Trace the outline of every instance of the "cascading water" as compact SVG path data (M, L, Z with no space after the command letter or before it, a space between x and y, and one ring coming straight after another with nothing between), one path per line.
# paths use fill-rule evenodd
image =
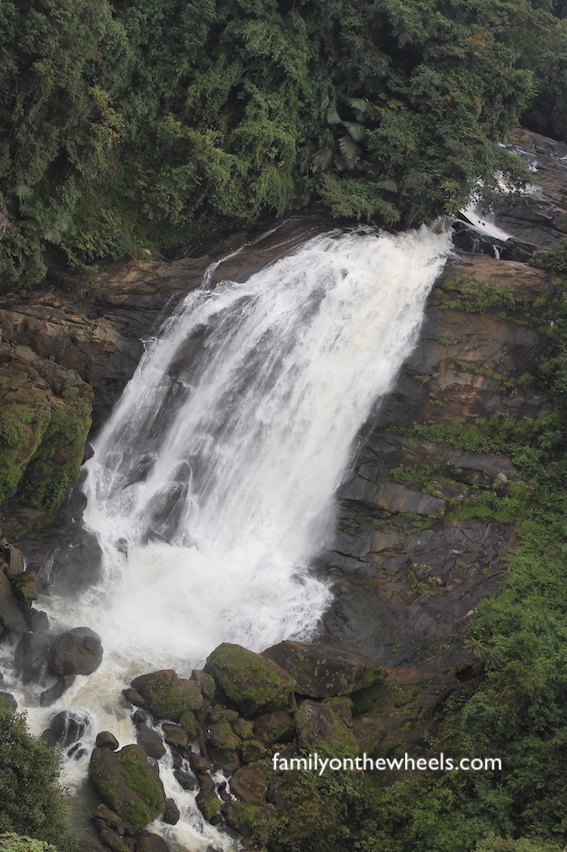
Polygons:
M314 238L241 284L224 280L212 288L210 274L199 289L190 294L147 347L137 371L95 446L95 455L88 463L86 525L97 535L103 554L103 582L76 601L54 596L44 607L64 625L89 625L102 637L105 654L102 666L88 679L80 677L64 697L64 705L89 707L100 728L112 726L113 702L134 674L170 667L185 675L222 641L236 642L258 651L285 638L310 638L331 597L328 587L309 572L309 561L328 537L333 514L333 495L347 466L354 438L378 399L387 392L417 337L426 297L449 249L449 237L422 230L393 237L375 232L334 232ZM200 849L199 841L182 836L186 848Z

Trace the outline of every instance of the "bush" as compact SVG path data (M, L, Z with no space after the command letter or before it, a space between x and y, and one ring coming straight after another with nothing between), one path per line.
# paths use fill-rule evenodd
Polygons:
M59 782L59 767L56 753L41 740L30 734L23 714L14 713L4 701L0 701L0 831L33 837L37 840L56 846L59 852L67 852L72 849L73 842L66 814L66 794ZM2 836L0 840L0 850L11 852L27 851L32 852L51 852L50 847L29 845L25 837L18 839L19 846L13 838L8 841Z

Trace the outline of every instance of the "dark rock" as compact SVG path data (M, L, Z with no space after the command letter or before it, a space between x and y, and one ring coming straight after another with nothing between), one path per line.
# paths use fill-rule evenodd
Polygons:
M230 782L232 791L237 797L243 801L253 805L260 805L264 803L267 790L267 783L261 772L257 769L249 766L245 766L237 770L231 778Z
M13 695L7 692L0 692L0 701L2 701L10 707L14 712L18 710L18 705L16 700Z
M40 706L49 706L59 700L59 699L75 681L75 675L68 675L66 676L60 677L52 687L42 692L39 698Z
M164 811L162 818L164 822L171 825L176 825L180 818L180 812L178 806L173 798L166 799Z
M133 724L137 726L137 725L148 722L149 715L146 711L139 709L132 714L131 720Z
M211 768L211 762L204 757L192 751L189 757L189 761L192 771L196 773L204 773L208 772Z
M49 666L56 675L89 675L97 669L102 661L103 651L99 636L88 627L78 627L70 630L60 635L54 640L49 658Z
M173 774L176 779L180 785L183 789L191 791L197 789L198 785L197 781L192 775L185 771L181 769L176 769Z
M115 752L119 747L119 742L115 735L108 731L103 731L98 733L96 739L95 743L96 747L103 748L108 748Z
M246 716L254 716L276 710L286 709L289 705L294 686L293 678L275 663L238 645L224 643L214 650L207 659L205 671L214 677L230 700Z
M163 788L156 765L150 764L142 747L138 745L129 745L116 752L106 748L95 748L91 756L89 771L89 776L96 791L107 806L135 828L142 828L158 816L163 810L165 799Z
M18 602L14 594L11 582L3 571L0 571L0 627L10 628L14 633L25 634L28 630L28 625L18 605Z
M99 839L106 847L114 852L132 852L130 847L118 833L106 827L105 823L95 820L95 825L98 829L100 825Z
M137 725L137 732L136 734L138 742L143 748L147 755L155 760L159 760L166 752L161 736L150 728L147 724L143 723Z
M169 852L169 847L166 841L161 836L146 832L136 837L135 852Z
M157 718L178 721L186 710L192 711L199 709L203 702L203 698L197 683L193 680L179 678L174 670L164 670L137 677L132 682L132 687L143 696L148 710Z
M51 745L58 743L66 747L80 740L84 735L88 729L91 723L91 718L87 713L71 710L65 710L58 713L52 718L49 728L43 732L42 737Z
M133 705L139 707L145 707L146 705L145 699L141 696L139 692L131 687L122 690L122 694L127 701Z
M82 838L78 840L74 850L74 852L102 852L103 848L99 843L93 840L85 838Z
M165 742L169 745L175 748L185 750L189 747L189 735L181 726L168 723L163 723L163 729Z
M373 659L356 655L341 649L322 644L284 641L263 652L263 655L273 660L289 673L296 681L295 691L301 694L316 698L351 694L358 690L369 686L384 677L385 672ZM266 718L264 727L270 722Z
M53 638L44 632L31 633L27 632L20 639L16 648L15 657L16 668L24 684L31 682L44 683L48 660Z
M33 633L45 633L49 631L50 624L48 615L44 611L33 609L31 613L31 619L30 628Z
M251 763L259 760L266 755L266 747L263 743L256 739L250 739L243 742L241 748L241 755L243 763Z

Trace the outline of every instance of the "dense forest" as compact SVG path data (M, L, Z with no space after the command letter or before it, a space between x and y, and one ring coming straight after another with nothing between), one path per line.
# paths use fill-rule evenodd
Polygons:
M489 201L501 177L513 186L528 177L520 162L499 145L520 117L533 129L563 138L567 130L567 31L562 17L567 4L548 0L311 0L114 0L0 0L0 276L3 288L30 287L45 275L45 251L78 268L124 255L138 246L186 241L212 231L252 223L262 215L317 208L336 217L369 219L386 226L414 226L458 209L479 180Z

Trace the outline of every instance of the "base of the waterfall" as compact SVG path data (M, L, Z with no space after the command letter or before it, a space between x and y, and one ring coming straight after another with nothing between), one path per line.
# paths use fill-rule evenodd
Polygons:
M423 712L455 687L454 669L431 666L420 670L384 670L373 660L323 644L283 641L259 655L236 644L223 643L209 654L203 669L192 671L190 677L181 677L172 669L150 672L135 678L123 691L120 720L104 714L95 719L76 707L65 710L66 724L51 721L68 758L65 780L83 794L85 772L89 774L90 829L82 811L83 837L95 830L99 843L115 852L158 852L181 849L191 852L233 852L243 843L245 848L260 848L271 839L296 841L306 829L303 815L307 807L315 820L324 820L328 805L320 779L356 767L365 770L379 735L385 744L410 743L425 735ZM84 681L83 689L102 689L99 671ZM100 706L108 705L110 694L100 694Z

